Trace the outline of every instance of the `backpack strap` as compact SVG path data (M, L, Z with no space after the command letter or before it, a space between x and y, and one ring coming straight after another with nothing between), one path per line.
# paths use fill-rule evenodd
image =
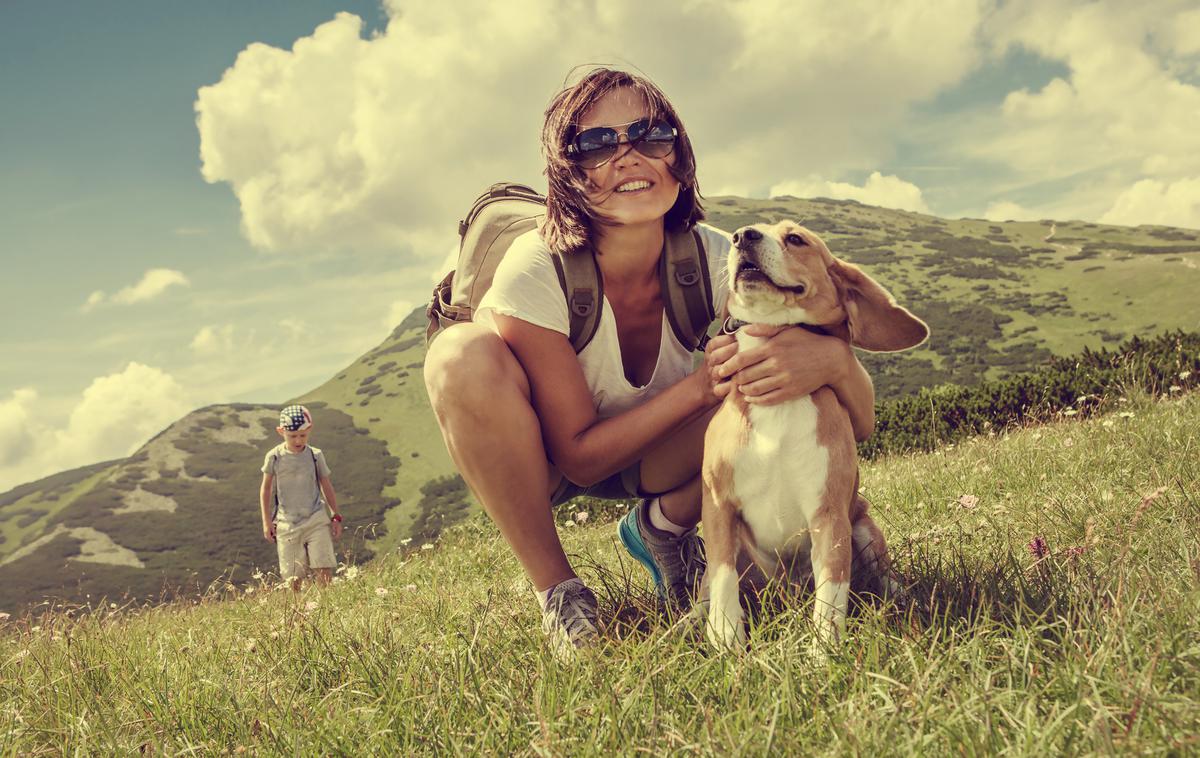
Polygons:
M665 311L675 336L682 345L690 350L702 349L707 342L707 331L715 316L709 267L704 247L698 232L694 228L686 232L667 234L660 262L660 278Z
M569 320L569 337L576 354L580 353L593 338L598 329L603 299L603 284L593 250L589 247L565 254L552 253L551 257L568 306Z

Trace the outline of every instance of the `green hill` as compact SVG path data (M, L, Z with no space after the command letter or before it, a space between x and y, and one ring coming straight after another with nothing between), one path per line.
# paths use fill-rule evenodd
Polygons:
M849 621L847 638L825 664L810 659L809 600L788 602L757 620L748 655L715 656L687 624L673 625L648 604L649 580L614 539L613 511L589 510L591 518L577 525L572 507L559 513L566 550L600 597L606 643L568 666L554 661L543 642L532 593L519 565L490 523L478 514L424 549L381 557L361 570L346 571L330 589L298 596L261 585L213 590L203 602L79 612L69 609L0 624L0 750L6 754L613 755L684 753L706 755L1193 755L1200 744L1200 469L1196 465L1200 394L1170 401L1131 394L1115 413L982 437L928 454L885 458L863 465L861 478L911 594L907 610L861 603Z
M711 222L730 231L745 223L795 218L823 235L836 255L863 266L932 327L932 337L923 349L893 356L864 355L881 400L907 395L919 387L946 384L970 385L1027 371L1054 355L1064 355L1170 329L1200 330L1194 292L1200 289L1200 232L1160 227L1129 228L1073 222L996 222L946 219L867 206L852 201L718 198L707 201ZM256 568L274 566L273 547L260 538L256 501L262 456L274 443L275 406L229 405L200 409L178 421L128 459L93 465L26 484L0 496L0 610L17 610L46 596L73 602L128 594L140 599L199 590L222 578L245 581ZM430 535L469 512L471 498L454 473L429 408L422 381L424 317L420 308L404 320L383 343L298 400L312 407L318 419L313 443L326 451L353 538L343 544L354 561L391 551L412 535Z

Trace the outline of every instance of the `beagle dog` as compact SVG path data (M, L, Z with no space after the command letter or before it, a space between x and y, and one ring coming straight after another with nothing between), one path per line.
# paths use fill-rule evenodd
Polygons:
M747 643L740 589L760 589L773 577L793 586L816 586L814 652L821 657L825 644L842 636L853 569L857 587L873 581L886 593L898 593L881 531L868 514L869 503L859 495L855 439L848 414L828 386L808 396L772 406L750 406L736 389L730 392L707 427L704 450L702 518L708 563L701 594L707 598L707 636L714 647L743 650ZM741 227L734 235L728 263L729 289L727 331L738 322L795 325L842 337L856 347L872 351L898 351L919 345L929 336L926 324L896 303L890 294L858 268L833 257L818 235L792 221ZM741 332L735 334L740 349L750 348L764 340Z

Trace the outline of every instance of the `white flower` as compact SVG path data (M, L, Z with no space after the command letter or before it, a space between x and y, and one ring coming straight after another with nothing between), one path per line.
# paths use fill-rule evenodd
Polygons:
M1132 412L1128 411L1124 411L1117 414L1118 418L1132 418L1136 415Z
M345 574L346 580L353 580L358 576L359 572L359 568L356 566L351 566L346 569Z
M1169 388L1169 392L1178 392L1182 391L1182 387L1178 385L1171 385Z
M574 518L577 523L581 524L586 523L589 517L589 513L585 511L581 511L574 514Z
M255 587L251 586L249 586L245 588L245 593L248 594L253 594L255 591Z
M576 525L574 521L570 520L567 521L563 523L564 528L565 527L573 527Z
M383 587L375 587L375 594L380 597L386 596L389 592L387 588Z
M252 578L256 580L263 580L264 575L261 569L256 569L256 571L252 574Z
M405 538L400 540L400 544L403 546L406 546L412 542L412 538L410 536L409 538Z
M1191 375L1192 371L1183 371L1178 374L1178 378L1181 380L1187 380Z
M1073 416L1077 414L1077 411L1073 408L1068 408L1062 412L1064 416Z
M422 551L423 550L432 550L434 547L434 545L430 543L426 543L421 546Z

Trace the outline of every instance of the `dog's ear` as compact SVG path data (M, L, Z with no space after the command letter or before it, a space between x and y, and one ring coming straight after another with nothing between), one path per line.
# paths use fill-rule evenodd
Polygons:
M928 325L899 305L885 289L854 265L834 258L827 271L841 295L848 317L848 325L851 344L868 351L887 352L904 350L921 344L929 335Z

